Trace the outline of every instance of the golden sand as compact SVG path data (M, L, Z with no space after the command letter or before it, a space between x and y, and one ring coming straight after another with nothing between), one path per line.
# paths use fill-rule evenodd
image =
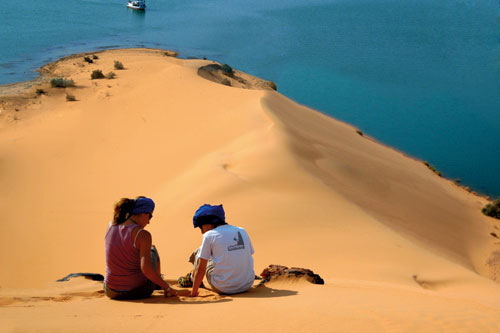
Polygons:
M180 60L160 50L126 49L100 52L93 65L85 62L82 56L68 57L47 66L44 78L0 95L0 236L0 331L192 331L197 328L206 331L382 331L500 331L500 279L500 241L489 233L498 233L498 223L479 212L487 201L434 174L422 163L356 132L355 128L300 105L272 90L253 89L269 86L266 82L237 71L238 80L227 86L198 76L198 68L214 63L206 60ZM149 229L161 256L163 273L172 283L190 269L187 256L202 240L199 231L193 229L191 219L196 208L205 203L224 204L228 222L246 228L255 247L255 270L259 274L269 263L308 268L324 277L325 286L299 281L278 280L240 295L220 296L204 289L198 298L164 298L159 291L146 301L116 302L103 296L100 283L80 278L61 283L54 281L72 272L104 273L104 233L115 203L120 197L150 196L158 204ZM47 81L54 75L74 80L76 88L51 88ZM115 79L90 80L90 73L96 69L117 74ZM123 63L125 70L113 69L115 59ZM66 101L66 94L74 95L77 101ZM43 89L47 93L36 96L35 89Z

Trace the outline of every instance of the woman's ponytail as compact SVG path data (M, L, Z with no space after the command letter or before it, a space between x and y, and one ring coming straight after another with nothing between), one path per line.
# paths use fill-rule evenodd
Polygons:
M133 199L126 198L122 198L115 204L114 211L113 223L114 225L118 225L126 221L130 216L135 204L135 200Z

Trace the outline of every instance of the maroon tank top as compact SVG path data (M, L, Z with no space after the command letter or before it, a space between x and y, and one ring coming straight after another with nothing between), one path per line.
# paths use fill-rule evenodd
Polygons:
M143 285L147 280L146 276L142 273L140 266L140 258L139 249L134 248L132 237L132 231L138 225L110 225L105 237L105 249L106 271L105 282L108 287L116 291L127 291Z

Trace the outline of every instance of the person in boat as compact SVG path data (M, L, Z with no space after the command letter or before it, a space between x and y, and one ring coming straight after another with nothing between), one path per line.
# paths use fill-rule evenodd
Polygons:
M145 197L139 197L135 199L123 198L115 204L113 221L109 225L105 237L105 250L106 272L104 283L105 294L112 299L137 299L150 297L155 289L163 289L166 296L177 296L179 292L162 279L159 254L152 242L152 236L145 228L152 218L155 204L152 199Z
M202 235L202 243L199 249L192 253L189 260L194 266L194 270L187 275L179 278L178 282L183 287L192 287L190 296L196 296L205 276L212 290L220 294L233 294L247 291L253 284L255 277L253 256L254 250L247 232L242 228L227 224L225 220L225 213L222 205L212 205L204 204L195 213L193 219L194 228L200 228Z

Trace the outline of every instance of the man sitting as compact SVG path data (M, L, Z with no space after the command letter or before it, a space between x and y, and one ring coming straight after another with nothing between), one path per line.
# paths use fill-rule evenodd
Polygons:
M245 229L227 224L225 220L225 213L222 205L209 205L205 204L196 211L193 220L194 228L200 228L203 235L201 247L193 252L189 260L194 266L193 273L179 279L179 284L185 287L192 286L191 296L197 296L205 274L212 289L221 294L233 294L247 291L253 284L255 278L253 256L254 250L249 237Z

